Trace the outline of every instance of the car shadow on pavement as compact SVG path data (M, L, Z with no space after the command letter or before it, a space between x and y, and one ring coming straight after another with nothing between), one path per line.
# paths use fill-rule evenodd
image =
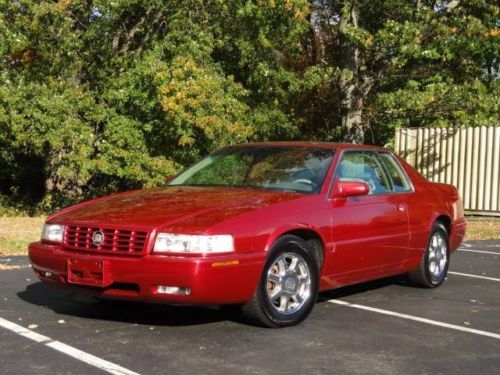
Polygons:
M232 316L229 310L211 306L179 306L137 302L112 300L97 300L89 296L55 288L40 282L28 285L25 290L17 293L18 297L24 301L53 311L58 314L72 316L81 318L132 323L143 325L174 326L184 326L199 325L228 320L238 321L238 316Z
M406 274L404 274L371 281L353 285L343 287L320 293L318 298L317 303L325 302L332 299L337 299L350 296L367 292L395 285L406 287L415 287L410 283Z
M223 307L213 306L181 306L114 300L97 300L92 297L56 288L41 282L28 285L26 290L16 293L20 299L34 305L49 309L58 314L73 316L86 319L91 319L148 325L167 326L193 326L225 321L231 321L248 325L250 323L242 317L237 308L230 306ZM334 298L340 298L394 285L408 285L407 279L403 276L397 276L340 288L330 291L320 293L317 303L321 303Z

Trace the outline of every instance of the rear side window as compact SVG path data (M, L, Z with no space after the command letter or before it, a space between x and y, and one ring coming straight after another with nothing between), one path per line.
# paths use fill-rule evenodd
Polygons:
M411 186L405 174L402 170L400 164L395 160L394 156L389 153L384 152L379 154L381 159L387 170L389 174L392 181L393 185L394 192L404 192L411 191Z
M336 172L336 178L343 180L348 180L361 181L367 183L370 188L370 194L384 194L392 192L390 180L383 167L380 160L375 153L368 151L346 151L342 156L342 158Z

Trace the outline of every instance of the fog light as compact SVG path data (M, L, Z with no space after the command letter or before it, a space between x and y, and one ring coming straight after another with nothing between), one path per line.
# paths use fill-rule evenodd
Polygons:
M42 275L47 278L50 278L54 275L50 272L42 272Z
M188 288L184 288L175 286L158 286L157 289L157 293L162 294L170 294L185 295L189 295L192 291Z

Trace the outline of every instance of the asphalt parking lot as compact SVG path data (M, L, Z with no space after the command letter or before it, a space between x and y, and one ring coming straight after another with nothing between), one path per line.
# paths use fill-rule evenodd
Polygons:
M340 289L322 294L311 316L300 326L278 330L266 329L250 326L230 312L213 307L178 307L120 302L114 303L100 303L90 298L51 288L37 281L25 257L0 258L0 370L2 374L82 374L86 373L143 374L269 374L305 373L309 374L498 374L500 367L500 241L469 241L451 259L450 273L444 285L434 291L410 287L404 278L398 277Z

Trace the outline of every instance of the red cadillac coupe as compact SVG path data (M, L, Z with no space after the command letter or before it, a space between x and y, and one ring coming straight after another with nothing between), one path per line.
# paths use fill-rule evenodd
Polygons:
M451 253L461 244L466 228L462 205L455 186L428 182L410 166L392 153L382 148L347 144L290 142L245 144L224 148L211 154L178 175L163 187L121 193L89 201L63 209L47 219L40 241L29 245L29 254L33 269L43 281L93 295L99 299L124 299L176 304L207 304L238 305L249 319L262 326L281 327L298 324L312 311L318 292L406 272L413 284L431 289L442 284L446 277Z

